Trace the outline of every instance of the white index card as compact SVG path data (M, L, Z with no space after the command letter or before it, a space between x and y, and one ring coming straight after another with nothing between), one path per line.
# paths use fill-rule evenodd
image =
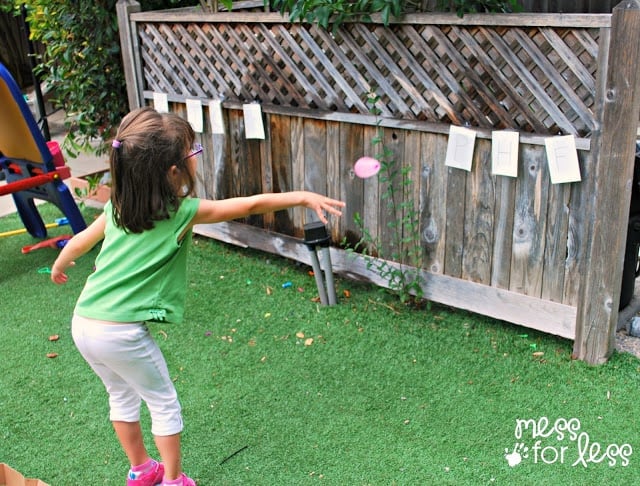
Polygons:
M221 100L211 100L209 103L209 114L212 134L224 134L225 130L223 118L222 113L222 104Z
M153 92L153 102L154 108L157 112L162 113L168 113L169 111L168 101L168 97L166 93L157 92Z
M551 181L553 184L575 182L581 181L581 177L575 140L573 135L567 135L565 136L558 136L545 139L546 153Z
M202 106L200 100L196 99L186 99L187 115L187 119L196 133L203 133L203 115Z
M492 174L513 177L517 177L518 163L519 133L514 131L492 131Z
M243 110L245 126L245 135L247 139L264 139L265 135L262 116L261 107L258 103L251 103L249 104L243 104Z
M476 134L475 130L451 125L450 129L445 162L446 166L457 168L469 171L471 170Z

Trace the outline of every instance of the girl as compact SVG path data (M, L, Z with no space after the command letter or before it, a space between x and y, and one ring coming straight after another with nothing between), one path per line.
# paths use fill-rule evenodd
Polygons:
M148 107L130 112L122 121L112 145L110 168L112 179L112 195L103 212L87 229L74 236L60 253L52 268L51 278L57 285L67 282L66 269L103 239L102 247L95 261L95 271L89 276L75 307L72 323L72 336L79 351L103 382L109 395L110 418L117 436L131 465L127 480L127 486L179 485L195 486L195 482L181 470L180 436L183 426L179 401L164 358L149 332L146 321L180 322L183 316L186 287L186 260L194 224L219 222L299 206L310 208L326 223L325 212L338 215L345 203L305 191L259 195L215 201L187 197L193 192L196 169L196 156L203 148L194 144L194 132L187 121L174 114L161 114ZM150 458L145 447L139 420L142 399L150 410L153 437L163 462L157 462Z

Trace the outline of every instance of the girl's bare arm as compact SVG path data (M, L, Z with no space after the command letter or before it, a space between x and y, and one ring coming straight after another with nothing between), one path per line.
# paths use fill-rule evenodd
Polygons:
M262 194L251 196L233 198L215 201L209 200L201 200L198 210L192 221L191 225L227 221L255 214L260 214L282 210L298 206L302 206L315 211L321 221L326 224L327 220L325 213L341 215L340 208L344 207L345 203L316 193L305 191L293 191L291 192Z
M75 264L75 260L89 251L100 241L104 238L104 234L106 218L103 212L89 227L73 236L64 247L52 267L51 276L52 281L58 284L62 284L66 282L68 278L65 272L68 267Z

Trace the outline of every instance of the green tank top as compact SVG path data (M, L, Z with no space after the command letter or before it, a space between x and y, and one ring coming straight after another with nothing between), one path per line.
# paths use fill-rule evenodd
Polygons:
M75 307L75 313L81 317L118 322L154 321L178 323L183 319L186 288L187 253L191 240L190 230L180 242L179 237L196 213L199 203L198 198L184 198L178 210L169 219L155 222L155 228L139 233L128 233L115 225L112 215L112 206L109 201L104 208L106 218L105 237L95 263L95 270L88 278Z

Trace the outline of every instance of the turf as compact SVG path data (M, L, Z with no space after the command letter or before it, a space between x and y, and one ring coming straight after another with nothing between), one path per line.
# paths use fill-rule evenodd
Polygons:
M431 485L546 485L635 484L639 483L638 390L640 361L628 354L615 354L607 364L595 367L571 359L571 342L473 314L431 304L420 310L404 307L390 294L368 285L337 278L338 305L326 308L313 300L318 294L308 267L274 256L196 237L190 256L189 289L185 322L179 325L151 324L152 333L163 349L181 399L186 424L183 436L184 469L202 485ZM110 427L105 390L74 348L68 325L75 301L92 266L97 249L77 263L66 286L56 287L41 270L51 265L58 250L44 249L23 256L20 249L34 240L28 235L0 238L0 285L2 289L2 352L0 360L0 459L30 477L39 477L53 486L122 485L128 465ZM546 417L551 424L534 434L531 423L516 437L518 420L535 420L541 427ZM15 215L0 219L0 232L21 227ZM519 451L521 463L511 466L506 456ZM45 220L58 218L55 208L44 207ZM572 420L573 430L564 429L562 419ZM64 227L49 231L52 236L66 232Z

